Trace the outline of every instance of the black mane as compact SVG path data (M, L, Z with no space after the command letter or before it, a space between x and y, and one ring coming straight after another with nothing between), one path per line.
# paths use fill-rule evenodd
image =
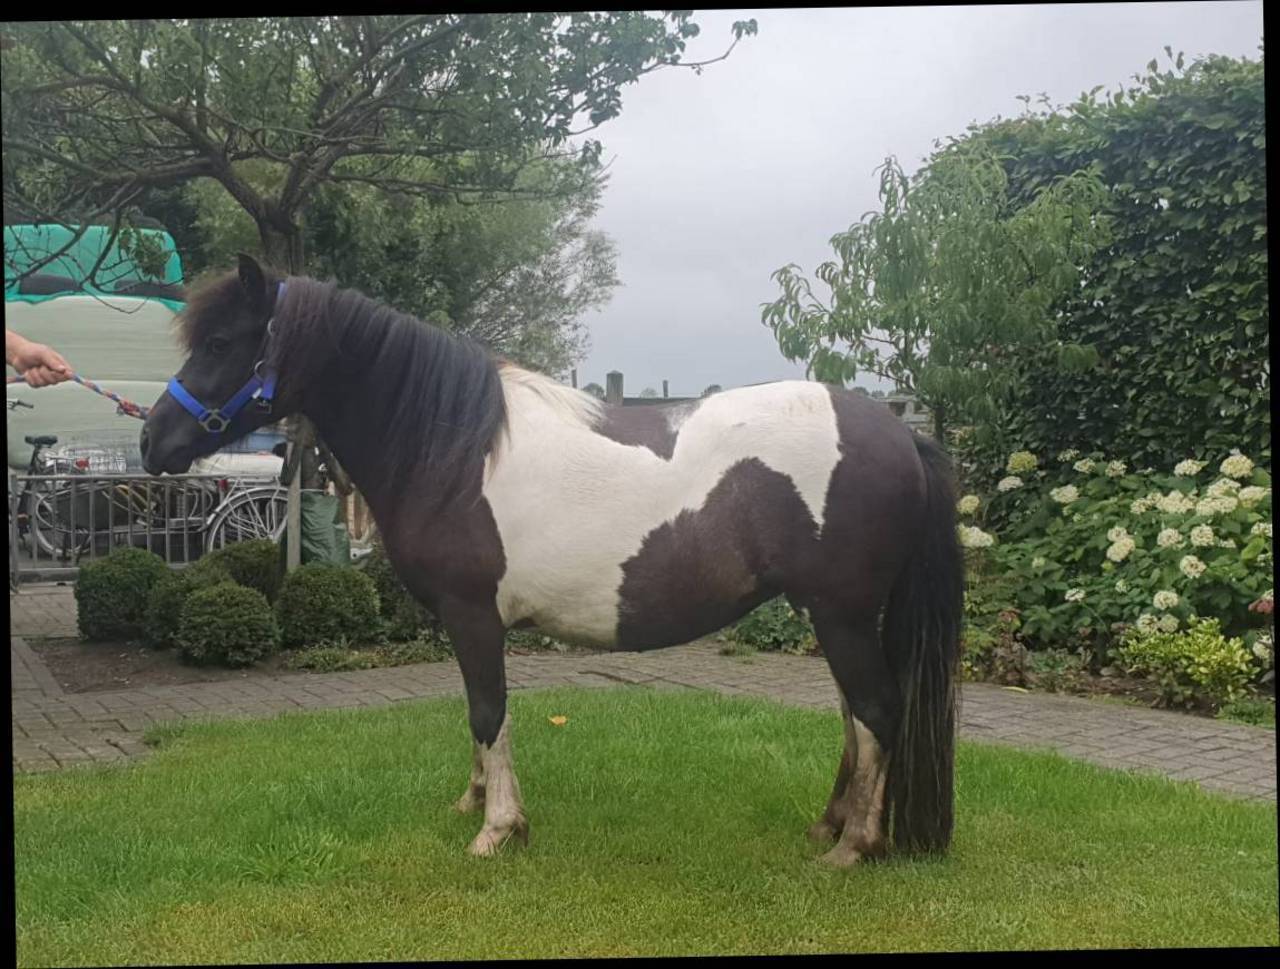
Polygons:
M267 357L278 373L278 395L290 400L321 401L336 414L344 406L340 394L359 394L358 407L369 423L368 434L384 450L379 456L389 480L406 484L417 470L428 469L433 493L423 498L445 500L458 492L469 472L481 463L506 425L506 405L496 359L478 343L451 334L350 289L304 277L288 277L283 297L276 306ZM193 293L180 325L184 342L191 347L211 314L225 308L238 286L234 272Z

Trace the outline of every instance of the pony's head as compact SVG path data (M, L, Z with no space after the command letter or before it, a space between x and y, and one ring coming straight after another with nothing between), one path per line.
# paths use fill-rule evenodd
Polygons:
M264 425L288 415L289 403L276 396L268 327L285 281L264 271L252 257L240 255L238 270L213 278L194 291L178 318L180 339L189 353L185 363L149 412L139 439L144 468L151 474L186 472L196 458L208 455Z

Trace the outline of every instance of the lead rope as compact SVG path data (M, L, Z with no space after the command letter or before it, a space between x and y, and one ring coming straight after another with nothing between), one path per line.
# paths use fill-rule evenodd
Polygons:
M147 418L150 408L144 407L102 387L96 383L73 373L70 379L92 391L115 402L117 406L117 413L143 420ZM25 383L25 378L20 376L6 378L6 385L18 383Z

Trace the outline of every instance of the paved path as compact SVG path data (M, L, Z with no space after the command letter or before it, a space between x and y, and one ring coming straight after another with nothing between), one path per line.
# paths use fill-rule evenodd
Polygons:
M22 636L75 636L74 602L68 587L29 587L11 598L13 769L40 772L82 763L125 760L148 752L140 737L149 724L184 718L267 716L288 710L380 706L401 701L461 693L462 677L452 662L319 675L299 673L242 682L203 683L98 693L65 694ZM1276 801L1275 732L1175 713L1067 696L1018 692L986 684L965 684L962 689L960 734L965 738L1022 747L1048 749L1110 767L1153 771L1251 799ZM749 662L719 655L712 644L701 643L647 653L509 656L508 679L511 688L640 684L661 688L692 688L775 699L788 704L835 710L839 701L829 673L822 659L758 653Z

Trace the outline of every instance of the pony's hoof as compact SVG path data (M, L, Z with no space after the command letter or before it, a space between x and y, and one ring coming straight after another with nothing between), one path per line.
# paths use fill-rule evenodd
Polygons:
M528 822L523 820L506 826L487 826L476 836L467 849L470 854L476 857L493 857L514 836L527 848L529 836Z
M806 833L806 838L810 841L820 843L836 841L842 831L825 819L822 819L810 826Z
M848 868L863 862L865 858L864 854L851 846L837 844L834 848L819 857L818 861L827 866L835 868Z

